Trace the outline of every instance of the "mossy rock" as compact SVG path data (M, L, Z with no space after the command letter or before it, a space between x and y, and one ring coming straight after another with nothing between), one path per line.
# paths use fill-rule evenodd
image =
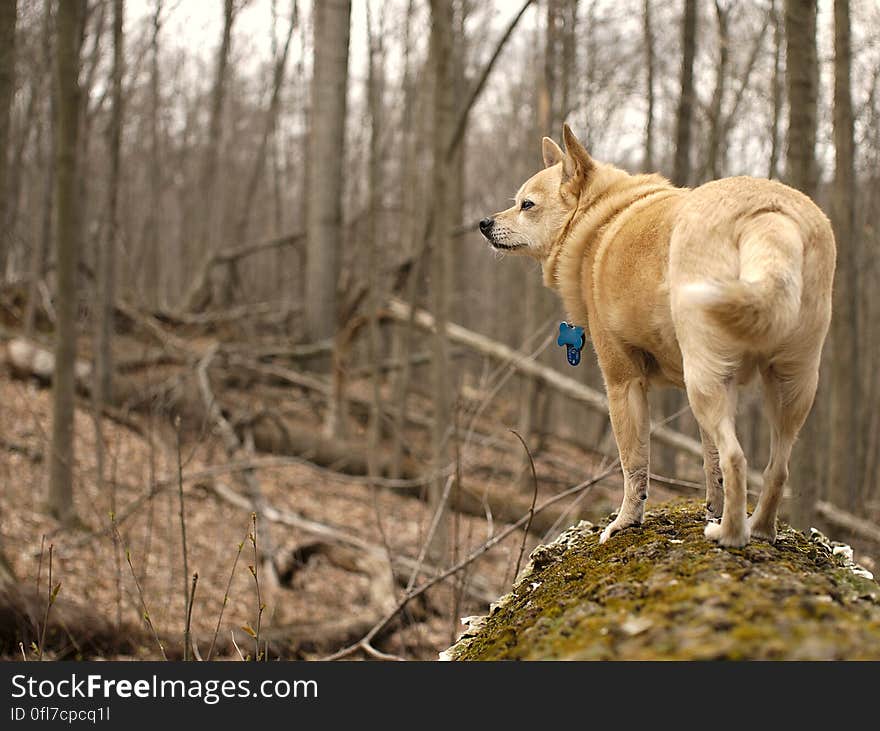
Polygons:
M809 537L783 525L775 545L756 540L743 549L724 549L704 539L704 505L695 501L676 501L649 509L642 527L624 530L600 546L601 527L584 522L564 532L553 544L538 547L510 593L492 606L488 616L465 619L468 628L458 642L442 654L441 659L468 660L564 659L569 660L614 659L654 660L667 659L880 659L880 588L869 572L852 563L852 551L844 545L832 543L816 530Z

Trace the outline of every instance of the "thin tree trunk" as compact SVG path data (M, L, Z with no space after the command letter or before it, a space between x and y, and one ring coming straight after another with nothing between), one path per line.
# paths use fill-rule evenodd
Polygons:
M816 0L785 0L786 62L786 83L789 111L787 142L786 177L788 183L814 198L816 191L815 145L817 124L818 66L816 43ZM793 452L791 475L792 504L791 521L796 528L807 529L812 525L822 482L822 460L820 456L826 438L823 434L822 382L813 409L802 430Z
M859 449L853 454L854 435L859 434L860 398L861 383L858 314L859 297L857 236L855 223L856 189L854 158L854 120L851 89L851 69L852 61L849 0L834 0L834 93L833 128L835 151L835 174L832 195L832 211L838 255L834 291L834 315L831 332L834 356L831 360L830 500L839 507L854 512L859 504L861 479L858 468L861 464ZM854 444L861 445L860 438Z
M432 442L433 466L437 472L450 462L449 430L452 423L452 386L449 344L446 332L450 305L449 298L452 265L448 236L451 229L451 191L449 185L449 167L447 154L455 122L453 59L454 37L452 4L441 0L431 0L430 50L434 74L432 203L430 244L431 256L430 279L431 309L437 327L432 339L433 357L432 367L434 419ZM429 548L429 553L436 564L442 564L447 554L448 538L442 514L445 510L441 503L445 480L437 476L429 487L429 504L435 513L441 514L437 530Z
M567 117L571 110L572 86L572 79L577 77L577 26L578 0L567 0L563 13L560 91L559 118L564 121Z
M42 45L44 64L42 71L45 85L49 91L42 113L39 117L39 131L38 138L39 152L38 159L40 167L44 172L41 201L40 234L31 254L30 275L27 304L23 318L23 329L27 337L32 337L36 330L36 314L38 310L39 289L44 277L52 242L55 163L55 137L54 124L56 116L53 77L52 32L52 0L44 0L42 26Z
M673 182L680 186L688 186L692 174L691 161L692 133L694 110L694 65L697 41L697 0L685 0L682 22L682 61L680 77L680 94L676 117L676 142L674 162ZM659 447L656 451L657 472L669 476L674 476L677 469L677 453L673 450ZM666 390L659 397L663 417L667 418L679 411L684 400L680 392L673 390ZM670 422L671 428L677 428L678 419Z
M209 257L220 244L216 237L221 229L214 218L219 214L216 206L217 190L217 176L223 131L224 110L232 30L236 16L235 0L224 0L224 20L221 41L217 52L215 73L211 95L211 105L208 137L200 179L202 226L196 256ZM205 293L190 289L185 296L183 310L199 310L207 305L207 301L196 299Z
M339 280L342 239L342 206L347 80L351 0L326 0L314 6L314 67L312 79L306 190L307 202L306 228L307 232L306 293L306 327L309 338L314 342L334 336L338 326L337 288Z
M98 293L96 347L96 392L104 403L112 400L113 361L111 344L113 333L113 310L115 301L116 269L116 251L118 243L121 140L123 109L124 41L123 32L124 0L113 0L113 57L112 82L112 112L107 134L110 157L110 173L107 186L107 232L100 255L97 273Z
M423 105L425 95L418 92L424 88L415 83L412 36L413 32L415 5L414 0L408 0L405 27L402 90L404 99L401 124L403 151L403 160L401 166L400 192L401 208L398 249L401 255L414 256L405 289L407 300L413 307L417 306L417 287L422 268L423 257L416 254L423 246L424 242L415 242L415 235L420 217L416 211L421 210L420 179L418 172L418 153L423 135L425 108L417 109L417 105ZM415 339L414 329L409 324L392 329L393 357L402 360L403 366L391 379L392 402L394 406L390 475L395 478L400 476L403 454L409 390L412 366L408 354Z
M372 5L367 6L368 59L368 86L367 93L370 122L369 171L368 177L369 203L368 245L368 358L371 368L372 397L368 428L367 450L368 456L368 476L377 477L380 471L379 456L379 445L381 434L382 402L381 389L379 312L383 302L380 272L380 220L382 201L383 158L380 145L383 128L384 81L384 49L382 44L383 30L381 22L378 34L373 26Z
M142 293L146 302L156 305L161 301L158 290L161 279L160 269L159 230L162 213L162 191L160 125L161 93L161 84L159 59L160 53L160 36L162 21L163 0L155 0L150 47L151 64L150 79L149 124L149 200L143 248L141 255L143 264L141 268L142 282L141 280Z
M93 408L96 436L96 467L99 493L103 493L104 483L105 445L101 426L105 404L112 403L113 363L112 347L116 275L116 251L118 240L118 204L120 180L120 155L123 106L122 82L124 71L123 25L124 19L124 0L113 0L113 57L112 80L112 112L107 134L110 157L110 173L107 189L107 224L106 235L99 248L96 276L97 284L95 308L96 319L94 385L92 390Z
M31 85L18 143L14 147L8 167L6 201L5 228L9 241L8 254L3 274L14 274L13 266L16 262L16 234L20 210L22 181L26 174L24 159L38 126L36 122L41 99L44 94L42 79L38 79Z
M716 0L715 4L719 50L719 58L716 70L715 86L709 112L709 136L707 160L707 171L710 179L718 179L722 173L720 162L723 131L725 125L723 117L723 108L725 97L729 56L729 10Z
M555 112L557 108L557 71L559 67L559 26L560 16L559 0L546 0L546 15L543 71L538 90L538 120L539 136L553 136L554 132L558 135L561 122ZM537 403L538 385L535 379L525 376L521 381L519 407L518 430L527 443L531 443ZM524 331L528 337L534 333L543 321L540 305L542 285L538 277L533 276L533 272L526 272L525 291L522 300L524 311ZM532 490L528 460L524 456L520 489ZM540 166L541 156L537 155Z
M643 11L643 37L645 57L646 79L646 92L647 108L646 112L643 167L644 171L649 172L655 170L654 153L655 76L655 58L653 25L651 13L651 0L644 0Z
M56 85L58 119L56 130L58 224L56 234L56 250L58 289L57 296L57 325L53 387L53 422L47 507L52 515L67 524L74 522L73 487L74 446L73 439L77 301L76 272L81 236L78 203L78 168L80 109L80 91L78 79L81 30L85 9L85 0L70 0L59 4L57 20Z
M16 0L8 0L0 4L0 225L4 230L0 231L0 279L5 275L6 261L12 246L11 232L7 231L5 225L7 218L7 182L9 175L7 160L12 103L15 83L15 46L17 6Z
M689 185L691 174L691 146L694 98L694 64L697 42L697 0L685 0L682 24L682 60L680 82L680 94L676 120L676 142L673 181L675 185L684 186Z
M774 56L773 61L773 71L771 84L772 106L771 127L770 131L771 145L768 173L768 179L779 179L778 166L781 146L780 139L780 121L782 116L783 96L782 62L783 26L776 0L773 0L771 6L771 14L773 29Z
M785 10L786 52L786 83L789 102L789 122L786 177L789 183L815 199L818 179L815 153L818 97L818 65L816 41L817 0L786 0Z
M275 65L273 72L272 89L263 132L247 185L244 192L244 196L234 235L235 242L240 243L246 240L254 199L264 176L269 148L276 126L290 45L297 18L297 3L292 2L291 13L286 39L280 56L274 57ZM227 301L222 303L228 306L234 283L238 281L237 262L229 262L226 281L229 285L224 293Z

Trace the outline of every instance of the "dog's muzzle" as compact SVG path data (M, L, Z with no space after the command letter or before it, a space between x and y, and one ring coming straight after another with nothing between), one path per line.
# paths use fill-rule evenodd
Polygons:
M491 241L491 231L494 225L494 219L486 217L482 219L479 223L479 227L481 232L487 239Z

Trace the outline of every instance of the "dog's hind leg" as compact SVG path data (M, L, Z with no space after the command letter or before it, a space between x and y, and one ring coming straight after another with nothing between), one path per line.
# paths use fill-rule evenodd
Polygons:
M641 524L647 499L648 463L648 450L650 431L646 383L643 378L636 377L621 383L608 383L607 389L611 422L619 450L624 479L624 497L616 519L604 529L600 537L600 543L604 543L615 533L629 526Z
M765 539L772 543L776 538L776 517L788 476L788 466L793 444L812 406L818 381L818 362L814 362L807 369L795 374L787 374L784 378L773 366L762 371L765 396L765 407L771 428L771 445L770 458L763 476L763 489L757 506L749 521L752 536Z
M743 546L748 543L749 537L746 508L746 462L744 454L735 432L735 418L736 386L731 378L720 378L704 370L692 369L689 373L687 360L685 360L685 380L692 410L700 426L709 436L717 448L723 482L724 506L721 524L709 523L705 531L706 537L725 546Z
M703 455L703 462L706 484L706 510L708 519L717 519L722 517L724 503L723 480L717 448L708 433L700 426L700 433Z

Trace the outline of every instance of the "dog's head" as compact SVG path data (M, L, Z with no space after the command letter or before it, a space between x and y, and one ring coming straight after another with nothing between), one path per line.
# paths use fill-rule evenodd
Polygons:
M517 192L513 206L480 221L480 230L492 246L499 250L523 253L543 261L549 254L553 243L559 237L569 217L575 209L595 167L594 162L567 124L563 127L564 151L550 138L543 137L542 151L545 168L526 181Z

